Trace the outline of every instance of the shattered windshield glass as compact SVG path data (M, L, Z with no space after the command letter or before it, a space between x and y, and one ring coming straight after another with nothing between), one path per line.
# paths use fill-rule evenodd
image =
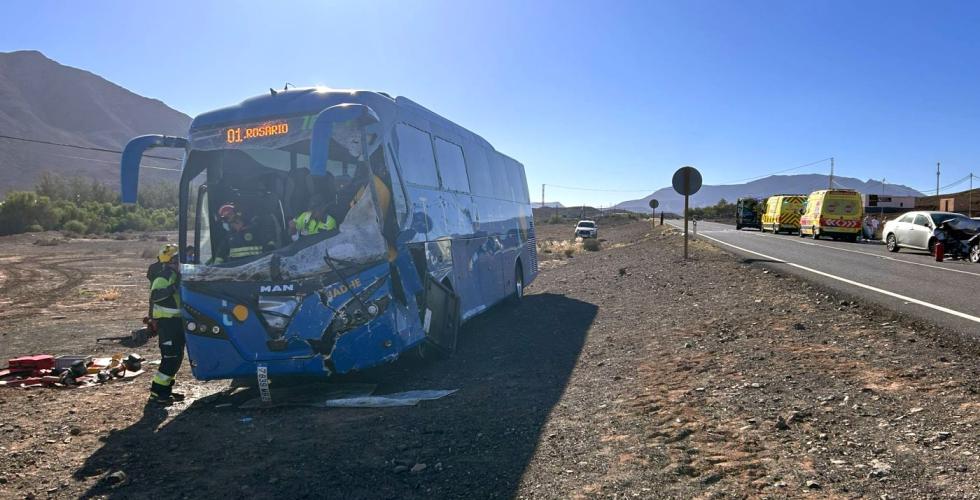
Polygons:
M290 279L330 270L324 258L329 255L334 266L361 264L383 259L387 250L372 189L368 185L371 177L369 167L387 183L384 153L379 141L374 141L368 162L361 153L361 132L347 123L337 123L334 128L325 176L312 176L309 171L309 139L278 148L260 147L191 151L187 165L205 170L207 196L200 199L208 205L202 210L204 234L198 234L197 246L209 245L199 253L210 257L197 265L188 265L184 277L189 280L267 280L274 276Z

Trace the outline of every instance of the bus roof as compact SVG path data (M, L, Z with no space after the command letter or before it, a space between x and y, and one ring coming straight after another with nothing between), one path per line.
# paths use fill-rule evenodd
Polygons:
M395 100L389 96L378 92L358 90L342 90L319 87L296 88L268 93L246 99L240 103L200 114L192 122L190 128L191 132L219 127L230 124L253 122L287 116L315 113L334 105L342 103L362 103L373 107L379 115L387 111L385 103L389 109Z
M388 93L364 90L334 89L323 87L308 87L274 91L247 99L238 104L203 113L194 118L190 127L191 136L197 131L212 129L228 125L243 123L252 123L284 117L318 113L331 106L344 103L357 103L369 106L377 113L382 122L390 123L397 120L403 120L411 116L419 117L443 129L451 129L454 134L463 135L479 143L512 160L517 161L498 151L487 141L479 135L404 97L391 97Z

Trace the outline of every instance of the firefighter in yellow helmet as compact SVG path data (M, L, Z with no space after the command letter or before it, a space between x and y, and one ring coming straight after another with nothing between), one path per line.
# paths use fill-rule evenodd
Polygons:
M152 380L150 392L150 403L168 404L185 399L183 395L173 392L176 374L182 364L185 341L180 312L179 277L178 270L177 246L172 244L162 246L158 254L159 269L152 277L150 290L151 318L156 322L161 358L159 368Z

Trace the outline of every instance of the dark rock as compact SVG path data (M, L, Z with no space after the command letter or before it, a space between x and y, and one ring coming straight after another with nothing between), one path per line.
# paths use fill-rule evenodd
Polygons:
M114 487L123 485L128 482L128 477L126 473L122 471L116 471L106 476L106 481Z
M776 420L774 425L777 430L788 430L789 426L786 421L782 416L777 416Z

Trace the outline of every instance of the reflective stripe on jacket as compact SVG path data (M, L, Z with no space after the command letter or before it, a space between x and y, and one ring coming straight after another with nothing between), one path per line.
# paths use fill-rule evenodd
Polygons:
M152 314L153 318L171 318L180 316L180 301L177 272L170 267L166 267L152 282L150 290L150 298L153 305Z
M230 248L229 253L229 258L233 259L251 256L258 255L262 253L262 246L242 246L240 247L236 247Z
M294 220L295 225L300 236L307 236L316 234L322 231L328 231L336 228L336 222L332 216L326 215L325 221L319 221L314 218L311 211L305 211L296 217Z

